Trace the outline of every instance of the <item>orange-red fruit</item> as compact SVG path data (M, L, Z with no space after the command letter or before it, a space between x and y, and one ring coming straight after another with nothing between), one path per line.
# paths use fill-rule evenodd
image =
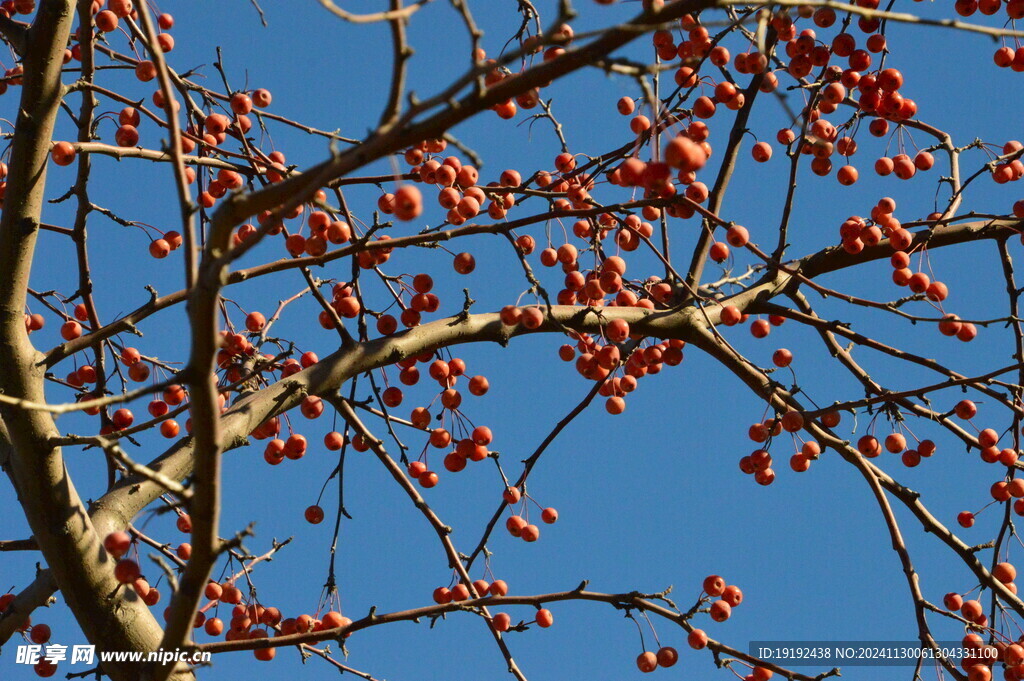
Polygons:
M272 100L272 97L270 91L266 89L257 89L252 94L252 100L255 106L262 108L269 106Z
M959 418L966 419L971 419L977 414L977 408L974 402L970 400L960 400L954 408L954 412Z
M44 658L38 661L33 667L36 675L42 678L47 678L53 676L57 670L57 664Z
M963 617L973 622L983 616L983 605L977 600L968 600L963 603L960 612Z
M1002 562L997 564L992 570L992 574L996 579L1005 584L1013 582L1017 574L1014 566L1010 563L1006 562Z
M82 325L75 321L68 321L63 324L60 331L62 338L67 341L74 340L82 335Z
M724 325L729 326L733 326L740 322L742 318L742 314L736 306L732 305L727 305L722 308L721 315L721 320Z
M456 272L460 274L470 274L475 268L475 258L469 253L463 252L456 255L453 262L453 266Z
M662 667L668 668L674 665L678 660L678 653L674 647L662 647L656 654L658 664Z
M37 644L46 644L50 639L52 633L50 627L45 624L36 624L31 627L30 637L33 642Z
M668 143L665 148L664 159L665 163L685 173L697 171L707 163L707 153L701 145L687 137L677 136Z
M721 263L727 260L730 254L730 249L725 243L719 242L714 242L711 246L708 253L711 260L717 263Z
M109 10L101 10L93 19L98 30L105 33L113 31L117 28L119 22L116 14Z
M323 629L334 629L350 625L352 621L337 611L330 611L323 616L322 621Z
M789 432L795 432L800 430L804 424L804 419L802 413L795 411L789 411L783 415L781 420L783 429Z
M131 545L131 538L129 534L125 532L114 532L107 535L104 540L104 547L114 558L119 558L128 552Z
M394 213L398 219L406 221L414 219L422 213L422 195L419 189L414 185L404 185L397 189L394 195L394 200L395 204Z
M139 566L134 560L128 559L121 559L115 566L114 571L115 577L121 584L129 584L140 578L140 570Z
M493 436L490 428L486 426L478 426L472 431L471 438L475 444L483 446L489 445L493 440Z
M722 622L728 619L731 614L731 606L723 600L713 602L710 609L710 615L713 620L717 622Z
M211 636L219 636L224 630L224 622L219 618L210 618L202 628Z
M172 250L169 243L164 239L160 239L155 239L150 243L149 250L151 256L157 259L164 259Z
M311 524L318 524L324 520L324 513L321 507L317 505L311 505L304 512L305 519Z
M55 144L51 150L51 158L56 165L63 166L70 165L75 159L76 155L76 151L71 143L64 141L60 141Z
M276 647L266 647L253 650L255 659L262 661L272 661L276 655ZM266 638L268 635L266 631L262 630L258 630L248 637L250 638ZM252 635L257 634L262 631L262 635Z
M740 248L746 245L749 241L749 231L744 227L740 225L733 225L727 230L726 239L731 246Z
M508 486L503 493L503 498L505 502L511 505L516 503L520 500L521 496L520 490L516 487L512 486Z
M216 601L220 599L224 591L223 587L218 582L209 582L204 589L204 595L210 600Z
M506 522L506 528L513 537L520 537L522 531L527 525L525 519L520 516L515 515L508 518Z
M647 673L652 672L658 667L658 660L655 653L647 651L638 656L636 662L638 669L642 672Z
M772 358L773 362L777 367L784 368L790 366L793 358L792 352L784 348L780 348L774 352Z
M859 174L856 168L850 165L846 165L839 169L837 173L837 179L841 185L847 186L855 184L859 178Z
M766 142L757 142L752 149L752 156L755 161L759 163L767 162L772 157L772 147Z
M726 583L724 579L716 574L706 577L703 583L703 589L709 596L718 597L722 595L726 587Z
M246 318L246 326L247 330L253 333L257 333L262 330L265 325L266 320L263 314L257 311L255 311L248 314Z
M885 449L891 453L898 453L902 451L906 448L906 438L900 433L894 433L889 435L885 439Z

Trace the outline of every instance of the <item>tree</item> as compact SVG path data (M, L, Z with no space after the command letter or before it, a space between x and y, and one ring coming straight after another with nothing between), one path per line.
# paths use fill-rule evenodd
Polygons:
M628 435L637 449L656 448L657 421L708 419L692 447L736 450L735 430L754 443L719 484L751 498L778 479L798 496L809 468L863 480L896 557L878 550L892 602L907 603L915 645L935 658L938 673L979 681L1024 678L1024 655L1013 623L1024 614L1010 553L1024 502L1020 457L1024 347L1013 258L1024 208L1003 186L1024 178L1024 146L999 125L1014 120L1014 72L1024 70L1020 0L968 0L913 16L870 0L749 4L703 0L479 3L394 0L363 15L326 0L303 21L330 24L353 54L383 45L391 59L337 96L366 134L348 135L290 113L317 103L283 104L276 85L226 60L217 44L174 31L175 17L131 0L6 0L0 12L0 34L18 59L3 78L11 141L3 171L0 268L0 463L31 537L0 542L0 553L42 564L0 600L0 642L50 641L42 610L56 594L98 652L249 652L262 662L292 648L370 680L378 673L358 653L359 637L409 621L478 622L515 678L527 678L512 651L520 631L551 628L557 608L573 601L618 609L638 625L640 672L674 665L685 647L747 679L820 679L837 673L830 659L810 672L716 635L743 598L741 588L720 577L683 573L676 591L633 583L598 592L585 582L546 592L517 591L516 546L495 549L499 536L544 543L558 525L559 476L540 491L526 484L583 419ZM443 562L417 600L363 614L342 606L337 567L352 519L342 494L354 488L376 500L369 513L397 517L440 547ZM333 74L304 69L304 37L275 35L271 53L290 73L278 86L327 97L327 79L353 80L347 61ZM206 674L189 659L103 660L98 670L113 679L185 679ZM474 539L437 510L461 472L489 502ZM328 570L317 606L273 600L272 559L294 573ZM943 547L941 577L923 586L904 533L909 525ZM259 529L280 516L330 548L298 556ZM333 467L280 485L269 500L245 492L314 455ZM521 413L550 398L563 410L537 439ZM720 377L683 386L683 353ZM448 59L423 61L412 49L427 34ZM955 52L974 82L958 82L956 65L918 41ZM936 512L916 486L945 477ZM227 4L247 21L267 18L256 2ZM387 474L380 486L358 477L369 460ZM714 413L702 407L717 389L734 407ZM968 656L948 652L937 631L959 637ZM652 519L674 499L641 498ZM490 390L492 370L524 383ZM957 503L986 513L947 511L951 476ZM983 35L1001 42L991 66L988 46L973 55ZM354 650L350 661L320 643L335 641ZM530 351L507 368L500 364L518 345ZM721 558L710 547L694 546L702 562ZM960 120L957 112L981 107L989 116ZM773 332L796 350L764 346ZM684 460L689 476L715 464ZM47 677L60 667L44 659L34 669ZM375 536L379 550L393 550L393 537ZM731 491L710 512L736 506ZM292 164L279 148L314 160Z

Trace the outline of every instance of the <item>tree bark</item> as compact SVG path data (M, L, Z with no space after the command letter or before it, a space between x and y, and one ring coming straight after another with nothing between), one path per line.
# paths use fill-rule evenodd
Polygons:
M52 416L46 412L1 406L0 411L10 442L8 466L24 512L53 578L90 642L105 651L153 651L160 641L161 627L133 590L119 585L113 574L113 559L103 548L101 539L67 472L60 448L51 447L50 440L60 435ZM9 396L40 402L45 401L43 356L31 344L24 323L25 298L41 216L50 143L64 88L60 79L64 53L74 17L74 0L44 0L27 35L22 92L11 153L7 190L0 226L0 333L0 391ZM103 669L115 681L137 679L138 665L110 662Z

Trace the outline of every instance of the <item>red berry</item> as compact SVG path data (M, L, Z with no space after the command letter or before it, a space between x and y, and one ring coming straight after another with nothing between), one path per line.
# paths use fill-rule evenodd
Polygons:
M637 658L636 663L639 670L645 673L653 672L658 667L658 659L655 653L647 651L641 654Z
M114 572L115 577L121 584L129 584L140 578L140 569L138 563L130 559L122 559L115 565Z

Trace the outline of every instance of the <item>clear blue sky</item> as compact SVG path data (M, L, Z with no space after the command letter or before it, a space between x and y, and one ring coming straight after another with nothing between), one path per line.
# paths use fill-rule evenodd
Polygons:
M763 417L764 405L712 360L693 350L681 366L642 381L622 417L608 417L598 400L549 448L527 486L542 505L558 507L560 520L531 545L496 532L490 568L519 595L572 589L584 578L598 591L659 591L672 585L677 604L690 606L707 574L718 573L744 590L745 601L723 625L700 620L710 635L744 651L751 640L914 640L916 630L911 599L876 504L859 473L831 453L801 476L788 470L789 445L780 439L773 450L779 478L766 489L740 473L736 462L752 449L746 427ZM272 111L359 138L374 124L387 91L390 57L386 26L355 29L326 14L315 2L263 2L270 28L263 28L247 0L214 3L164 2L176 18L174 68L194 69L220 90L214 47L221 46L232 87L268 87L274 94ZM337 486L331 481L323 498L329 521L312 528L301 519L337 462L319 443L331 417L310 424L296 414L292 419L313 444L306 458L271 469L263 461L261 443L225 454L224 534L256 521L256 536L246 544L257 555L275 538L296 537L275 561L256 570L260 599L291 616L314 610L326 575ZM381 612L428 604L434 587L450 582L445 557L425 521L370 454L350 453L346 468L346 506L354 519L341 524L337 574L345 613L356 619L374 605ZM889 62L902 69L923 118L965 144L977 137L999 144L1020 135L1021 76L991 65L992 42L985 37L891 25ZM467 398L466 413L478 424L490 425L509 474L591 387L555 355L562 338L519 338L508 347L458 348L473 374L487 374L493 389L484 398ZM482 624L466 614L442 622L380 626L350 639L347 664L388 681L502 678L505 664ZM554 627L507 636L513 655L532 681L580 678L609 681L640 676L633 661L641 649L635 625L607 605L556 604ZM909 182L874 177L869 168L885 144L862 133L856 163L863 179L850 189L802 172L790 254L799 256L836 242L840 222L851 214L865 214L886 193L898 199L898 218L920 218L932 210L941 165ZM143 233L93 215L89 232L100 314L108 320L143 303L150 283L163 294L181 288L178 260L152 261ZM473 250L479 268L466 279L453 274L448 255L413 249L393 256L387 267L391 274L429 272L442 295L444 313L458 311L466 285L483 311L513 302L526 285L504 239L479 236L456 250ZM912 471L888 455L880 465L916 490L940 520L954 526L957 511L982 507L999 473L935 429L912 421L914 432L939 442L937 455ZM618 146L630 133L613 106L621 95L639 95L629 80L586 70L548 90L573 152L596 154ZM821 316L851 321L874 336L936 358L967 375L1010 363L1012 336L994 326L968 346L889 318L816 300ZM174 230L178 216L168 167L97 157L92 200L122 216ZM824 352L817 335L787 324L758 342L742 327L729 332L730 341L764 367L779 346L793 350L798 384L819 403L858 398L863 393ZM517 126L488 113L456 130L460 138L486 156L481 178L489 182L508 166L524 171L551 166L558 144L547 122ZM464 70L470 45L448 2L425 7L412 21L410 81L424 97ZM471 551L500 498L501 480L489 462L443 479L427 496L463 552ZM977 319L1004 315L995 245L985 243L932 256L930 265L953 292L946 308ZM781 150L764 166L750 163L748 141L722 213L773 246L787 165ZM976 582L952 554L896 508L926 596L937 604L947 591L968 591ZM244 652L218 657L209 678L242 679L257 674L316 680L334 674L328 665L287 648L269 668ZM166 361L185 361L187 328L180 308L145 321L139 348ZM73 253L66 239L48 233L41 239L33 287L73 291ZM288 272L226 291L242 308L270 312L305 285L298 273ZM308 297L287 308L278 331L323 356L337 343L316 324L316 305ZM489 52L498 53L519 19L513 0L487 0L473 4ZM884 261L826 281L865 297L886 301L901 295L889 282L890 267ZM658 676L693 681L716 673L710 653L689 651L680 631L656 622L663 644L680 648L681 662ZM67 464L83 498L103 493L103 465L95 451L66 450ZM323 159L323 139L273 127L274 144L301 166ZM1020 195L982 180L963 209L1005 213ZM0 560L0 587L19 589L30 581L38 555L16 552ZM861 350L875 377L896 389L931 378ZM61 603L33 618L54 627L53 641L70 645L86 641ZM640 3L605 8L580 0L579 32L632 15ZM0 539L28 536L9 484L0 484ZM771 97L761 97L752 132L768 141L787 120ZM699 227L693 221L673 223L674 245L684 267ZM136 524L167 542L184 540L167 517L144 516ZM141 99L153 91L123 73L104 72L105 85ZM907 679L910 669L849 667L844 679ZM987 542L998 518L993 508L962 536L969 543ZM31 669L14 665L13 640L0 658L0 678L32 678ZM1008 412L982 401L978 424L1008 427ZM349 192L355 214L368 219L377 190ZM129 452L143 462L156 456L167 444L156 435ZM49 195L60 195L74 180L70 168L51 171ZM425 382L408 391L401 412L433 398ZM57 424L65 432L92 432L94 421L68 415ZM53 317L34 339L43 350L59 341ZM69 204L47 207L45 220L70 225ZM932 616L936 638L960 638L956 627ZM17 89L0 98L0 115L14 119ZM257 248L249 263L281 256L279 244ZM732 114L724 112L712 124L719 149ZM158 148L160 131L145 121L141 143ZM346 278L348 262L329 265L318 276ZM658 273L652 261L638 260L633 277ZM964 161L971 172L986 160L976 151ZM935 397L945 409L961 398L951 392ZM895 10L935 11L923 4L904 2ZM384 6L365 1L343 5L356 11ZM116 124L101 122L100 135L111 140ZM549 289L558 290L559 273L545 273ZM632 54L649 59L646 38ZM69 393L54 388L51 401L66 401ZM120 106L105 100L99 110L117 112ZM372 172L390 172L390 163L377 163ZM409 436L415 457L423 443ZM513 622L531 613L513 609ZM839 432L852 433L848 415Z

